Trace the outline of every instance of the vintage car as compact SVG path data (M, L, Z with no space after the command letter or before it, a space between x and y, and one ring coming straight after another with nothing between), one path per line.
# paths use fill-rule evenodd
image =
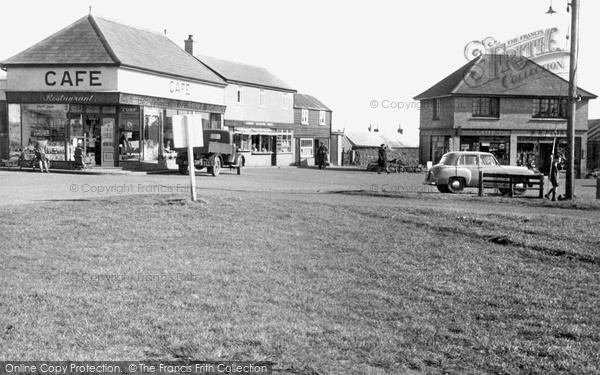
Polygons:
M458 193L462 191L467 187L477 187L479 183L479 172L490 173L501 173L521 175L533 175L534 172L525 167L511 166L501 166L493 154L484 152L450 152L443 155L439 163L435 165L429 170L426 180L424 184L437 186L439 191L445 193ZM521 182L516 182L514 187L516 192L520 193L524 192L524 184L527 180ZM511 189L499 189L503 194Z
M234 140L233 133L227 130L213 129L203 129L203 140L204 146L193 148L194 164L195 170L200 170L206 167L208 173L215 177L219 175L222 167L226 167L230 169L236 169L239 176L241 174L244 163L244 157L238 153ZM189 173L187 148L174 148L177 152L176 163L181 174L187 174Z

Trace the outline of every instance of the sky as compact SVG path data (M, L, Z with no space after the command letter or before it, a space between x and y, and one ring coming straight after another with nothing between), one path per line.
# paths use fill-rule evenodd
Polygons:
M570 14L566 12L567 1L552 1L553 9L558 12L552 16L545 14L552 0L426 0L412 1L397 0L341 1L313 0L294 1L282 0L175 0L156 2L129 0L71 0L23 1L6 2L1 6L0 29L0 61L11 57L88 14L90 5L93 15L142 29L163 33L183 48L183 42L190 34L195 38L194 53L264 67L301 93L313 95L333 110L333 130L366 131L370 125L382 132L395 132L401 126L405 143L412 146L418 146L419 109L413 98L468 62L463 51L469 42L490 37L503 42L537 30L556 27L566 32L570 26ZM600 51L595 40L600 34L600 23L596 20L600 11L600 0L581 0L578 86L600 96L600 74L593 69L600 67ZM600 118L600 98L590 102L589 118Z

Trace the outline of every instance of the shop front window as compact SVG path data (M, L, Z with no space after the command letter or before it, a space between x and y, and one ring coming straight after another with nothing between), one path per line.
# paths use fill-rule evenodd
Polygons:
M222 128L221 123L221 114L217 113L211 113L210 116L210 128L213 129L220 129Z
M21 106L18 104L8 104L8 116L9 148L9 152L11 155L18 154L23 146L22 142L21 125Z
M445 153L449 152L449 144L450 136L431 136L431 160L436 164L441 158Z
M247 134L234 134L234 142L237 147L240 151L250 151L252 150L251 145L251 135Z
M302 138L304 139L300 139L300 157L303 158L309 158L314 156L313 151L314 140L312 139L306 139Z
M21 126L22 134L21 147L33 146L37 140L47 140L47 152L49 160L59 161L63 161L67 159L66 148L66 134L68 121L67 119L68 105L28 104L22 104Z
M292 151L292 139L293 135L291 131L284 130L280 130L278 135L277 136L277 153L291 153Z
M157 108L144 108L143 138L143 161L149 161L158 160L160 154L161 122L161 110Z
M252 151L255 152L271 152L273 151L272 146L270 140L271 136L267 135L262 135L258 134L256 135L252 135L251 137L252 147Z
M124 161L140 161L140 116L139 107L129 107L123 106L119 108L119 127L118 131L119 143L119 160Z

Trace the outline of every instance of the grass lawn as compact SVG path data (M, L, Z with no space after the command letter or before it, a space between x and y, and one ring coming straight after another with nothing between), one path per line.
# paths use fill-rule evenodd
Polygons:
M2 243L0 273L0 360L262 360L275 362L274 368L284 374L553 374L600 374L600 214L575 216L556 225L556 219L535 213L539 207L524 207L522 214L504 213L500 204L495 213L458 213L444 208L426 209L410 198L360 197L373 200L371 205L355 205L350 195L345 202L315 203L307 199L238 193L236 198L215 195L197 204L168 195L134 196L4 207L0 219Z

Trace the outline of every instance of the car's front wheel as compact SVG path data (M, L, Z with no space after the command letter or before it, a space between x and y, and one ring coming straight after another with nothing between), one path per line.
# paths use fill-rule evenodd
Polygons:
M447 185L437 185L437 188L439 192L444 193L449 193L449 190Z
M460 178L451 178L448 183L446 187L450 193L459 193L463 191L465 187L465 183L464 179Z
M214 167L210 168L210 173L215 177L219 175L220 174L221 166L221 162L219 157L215 157L213 166Z

